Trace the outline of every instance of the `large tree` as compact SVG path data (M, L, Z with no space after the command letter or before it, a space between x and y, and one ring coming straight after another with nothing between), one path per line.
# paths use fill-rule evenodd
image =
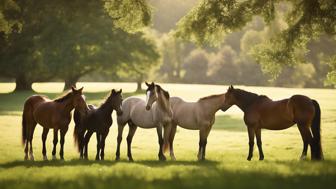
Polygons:
M335 38L336 30L336 13L335 9L336 5L336 1L332 0L318 1L320 0L300 0L296 1L276 0L248 0L244 1L236 0L203 0L200 4L188 13L179 23L179 28L177 32L177 36L200 43L221 43L225 34L242 28L253 19L254 15L262 17L267 25L271 25L274 20L279 16L285 16L287 27L272 37L266 42L259 46L255 51L254 56L259 63L263 66L263 70L277 77L282 69L283 65L292 65L304 63L304 56L307 52L306 43L325 34ZM285 15L279 15L278 9L285 9Z
M149 24L151 13L150 8L145 0L76 0L70 1L64 0L43 2L35 0L26 1L24 0L3 0L0 5L0 40L1 44L0 51L1 55L0 58L1 72L2 76L16 78L17 90L22 89L31 89L31 84L36 81L46 81L55 78L65 79L66 83L65 88L76 83L79 78L87 73L101 69L113 69L115 64L123 62L131 62L134 58L128 55L129 52L137 52L145 55L145 51L133 43L145 43L140 35L135 33L142 27Z

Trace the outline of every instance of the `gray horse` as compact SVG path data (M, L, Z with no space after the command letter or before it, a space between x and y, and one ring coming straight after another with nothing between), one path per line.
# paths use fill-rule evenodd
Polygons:
M169 139L171 127L172 113L169 100L169 93L160 87L160 86L153 83L149 84L146 82L147 87L146 94L146 101L136 97L131 97L127 98L123 101L122 106L123 114L117 116L118 126L117 148L116 153L116 160L120 160L120 146L122 139L122 135L124 127L128 122L129 128L129 132L127 138L127 143L128 149L127 154L129 161L133 161L131 150L132 139L138 126L145 129L152 128L157 128L157 133L159 145L159 152L158 154L159 160L166 160L166 157L164 156L164 152L169 146ZM162 137L162 127L164 129L164 133Z

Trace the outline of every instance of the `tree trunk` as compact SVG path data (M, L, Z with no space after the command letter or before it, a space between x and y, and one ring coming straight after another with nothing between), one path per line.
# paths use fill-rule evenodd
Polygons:
M141 84L143 83L141 81L137 81L137 87L136 91L141 91L142 89Z
M137 81L137 87L136 91L142 91L142 87L141 86L143 79L143 75L142 75L137 79L136 83Z
M24 75L18 75L16 78L15 83L16 81L16 86L15 91L30 91L34 90L32 88L32 84L33 82L28 80Z
M76 83L77 83L79 78L75 77L73 78L69 78L65 79L65 83L63 91L64 89L64 91L69 89L73 86L76 87Z

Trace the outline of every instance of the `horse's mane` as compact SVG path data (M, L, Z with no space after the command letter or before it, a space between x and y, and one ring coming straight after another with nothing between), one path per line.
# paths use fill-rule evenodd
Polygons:
M70 91L65 94L59 97L54 100L56 102L63 102L72 96L72 92Z
M209 99L216 98L220 96L222 96L222 94L214 94L216 95L212 95L200 98L198 101L201 101Z
M165 97L168 99L170 98L169 92L168 92L161 88L161 86L157 85L156 85L159 92L162 91Z
M112 95L111 94L110 92L105 98L104 102L102 103L101 104L99 107L100 108L107 106L110 100L110 98L108 98Z
M233 92L237 99L239 99L243 101L244 102L245 102L244 106L249 106L247 105L251 104L257 100L261 98L268 98L267 96L263 95L258 95L258 94L247 91L240 89L234 89Z

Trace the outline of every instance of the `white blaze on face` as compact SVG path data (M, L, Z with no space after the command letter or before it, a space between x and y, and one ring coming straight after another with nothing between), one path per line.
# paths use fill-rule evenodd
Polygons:
M150 91L147 91L146 96L146 105L148 105L148 103L150 95Z

